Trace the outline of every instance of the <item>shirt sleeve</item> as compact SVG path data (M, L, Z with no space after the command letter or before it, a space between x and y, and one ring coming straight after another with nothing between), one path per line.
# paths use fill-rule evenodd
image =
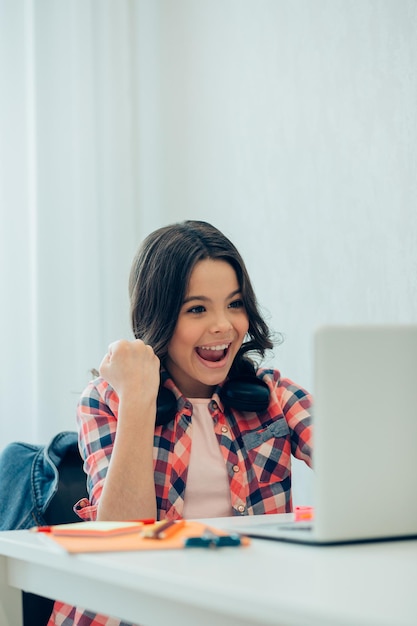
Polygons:
M296 384L288 378L283 378L278 371L274 371L275 389L277 394L277 398L290 430L291 442L291 452L293 456L305 462L310 468L312 465L312 433L313 401L312 396L304 389Z
M80 398L77 409L77 421L79 433L79 443L80 453L84 462L84 469L87 475L87 490L90 497L80 500L74 507L75 512L84 520L95 520L97 515L97 508L110 461L116 433L118 408L119 401L116 393L104 379L98 378L90 383Z

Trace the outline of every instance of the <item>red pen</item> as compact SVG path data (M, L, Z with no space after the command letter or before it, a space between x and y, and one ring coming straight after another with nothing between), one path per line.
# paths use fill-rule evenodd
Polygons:
M52 533L52 527L50 526L37 526L30 528L30 531L33 532Z

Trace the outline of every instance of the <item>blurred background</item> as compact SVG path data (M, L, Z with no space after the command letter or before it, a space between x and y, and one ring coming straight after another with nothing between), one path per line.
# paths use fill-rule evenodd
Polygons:
M269 362L314 394L313 337L315 327L329 323L417 323L417 0L99 0L0 0L0 285L1 295L0 448L13 439L45 444L59 430L74 430L76 401L112 340L130 337L127 284L131 260L142 238L161 225L189 218L208 220L228 234L244 256L267 321L286 337ZM294 503L307 504L311 497L311 471L296 463Z

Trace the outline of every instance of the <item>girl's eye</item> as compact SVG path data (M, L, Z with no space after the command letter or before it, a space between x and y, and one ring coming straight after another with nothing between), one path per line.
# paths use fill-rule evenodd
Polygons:
M189 309L187 309L187 312L190 313L197 314L202 313L205 311L205 307L201 305L197 305L195 306L194 306Z
M238 309L239 308L243 308L244 306L243 300L239 299L232 301L229 305L230 308L234 308Z

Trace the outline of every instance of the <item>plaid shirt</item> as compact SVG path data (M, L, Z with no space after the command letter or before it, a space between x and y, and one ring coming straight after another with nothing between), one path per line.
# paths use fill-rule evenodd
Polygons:
M291 487L291 454L311 466L311 441L312 433L311 418L312 398L306 391L280 375L280 371L269 369L258 370L258 377L264 380L270 388L270 402L267 410L263 413L241 412L224 407L216 390L209 402L209 410L213 419L213 428L223 456L229 478L233 515L247 515L292 512ZM100 378L90 383L80 401L77 415L80 431L80 450L85 462L89 500L84 499L77 503L75 510L82 519L94 520L108 467L115 438L119 402L117 395L107 382ZM179 519L182 515L192 440L191 436L192 404L179 391L167 374L163 372L163 384L174 392L177 399L177 413L171 424L155 427L154 444L154 470L158 518ZM57 602L48 626L74 624L81 626L119 626L122 622L80 611Z

